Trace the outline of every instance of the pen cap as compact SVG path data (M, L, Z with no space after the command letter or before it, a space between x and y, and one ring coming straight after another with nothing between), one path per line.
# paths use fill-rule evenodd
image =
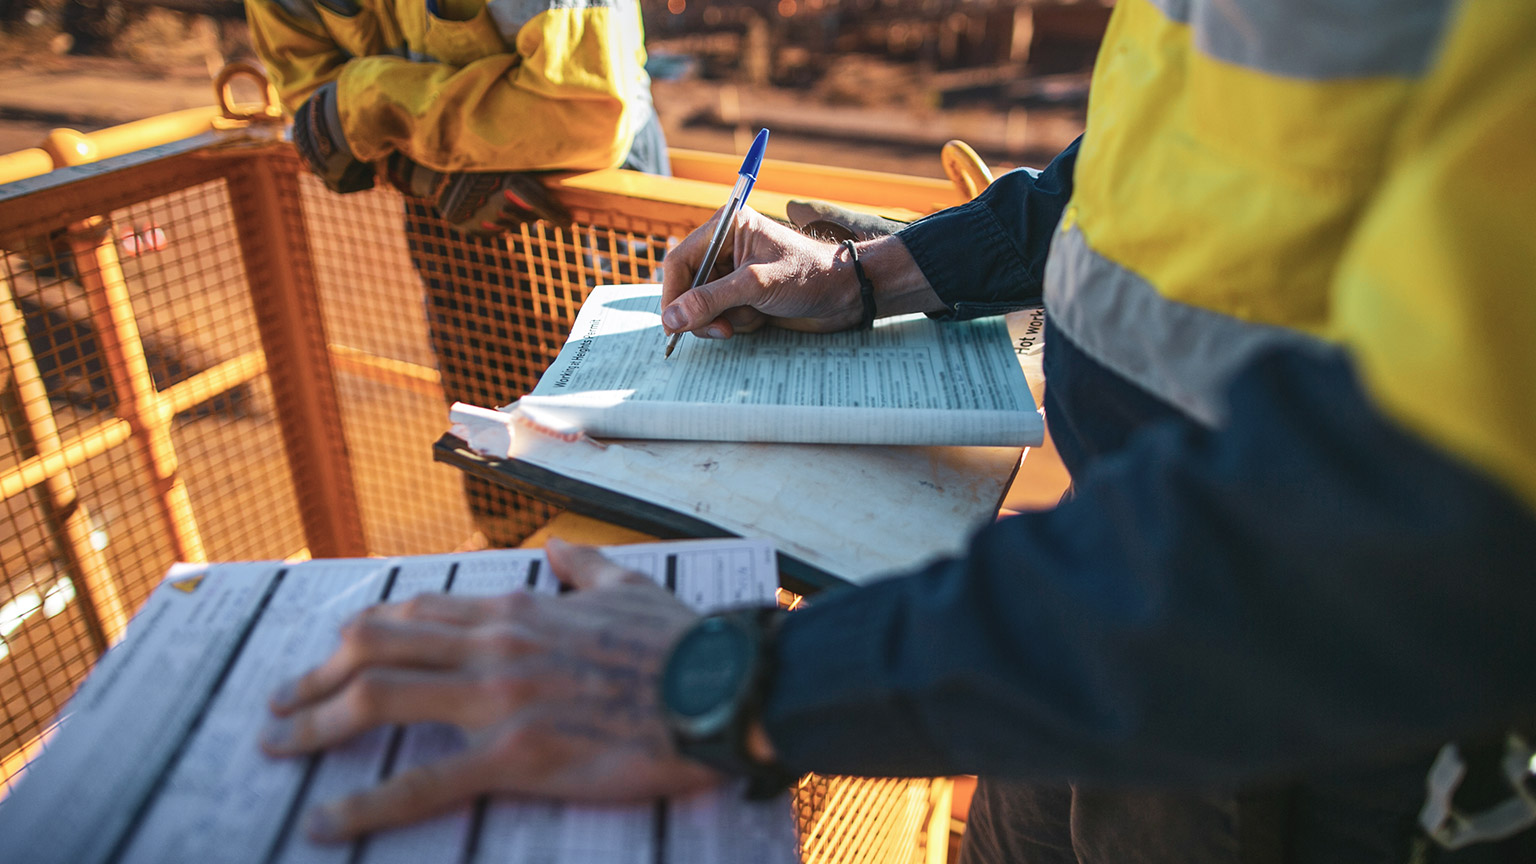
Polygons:
M742 175L751 177L755 183L764 154L769 134L768 128L763 128L757 135L743 163L739 173Z

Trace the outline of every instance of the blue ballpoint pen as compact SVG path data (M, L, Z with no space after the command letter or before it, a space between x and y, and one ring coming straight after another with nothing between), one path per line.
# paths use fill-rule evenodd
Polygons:
M761 164L770 130L764 128L758 133L745 158L740 170L738 179L713 234L704 258L690 289L695 289L706 282L737 213L752 190ZM665 348L664 358L669 357L677 345L682 335L681 330L671 336Z

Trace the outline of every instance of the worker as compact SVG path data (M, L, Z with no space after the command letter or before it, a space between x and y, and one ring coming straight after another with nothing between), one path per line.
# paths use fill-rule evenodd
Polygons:
M652 104L639 6L634 0L586 0L519 3L478 0L247 0L252 42L293 119L292 142L307 166L335 193L371 189L380 175L405 195L405 233L411 258L426 288L429 334L447 400L490 406L511 402L557 353L556 335L535 313L528 273L516 267L522 225L566 226L570 218L536 172L624 167L656 174L669 174L666 144ZM476 526L492 546L512 545L550 515L547 507L465 474L466 497ZM603 238L591 238L586 268L601 280L650 278L622 264L646 256L644 248L607 248Z
M304 753L380 723L441 719L476 732L468 751L314 811L312 833L332 839L415 817L489 790L570 798L630 799L713 783L699 765L770 791L801 771L867 775L980 774L963 862L1536 861L1531 721L1536 715L1536 410L1536 109L1536 4L1491 2L1319 4L1120 0L1098 57L1084 137L1043 170L1006 173L975 200L852 247L810 240L745 209L708 283L688 290L712 225L692 234L665 261L666 328L722 339L769 324L817 329L864 326L871 316L921 311L946 319L998 313L1043 295L1047 316L1044 412L1074 486L1070 501L980 529L963 554L790 611L742 610L699 619L587 548L551 546L552 569L581 589L561 597L443 598L365 615L326 664L276 695L264 746L274 753ZM631 700L637 710L569 723L602 698Z

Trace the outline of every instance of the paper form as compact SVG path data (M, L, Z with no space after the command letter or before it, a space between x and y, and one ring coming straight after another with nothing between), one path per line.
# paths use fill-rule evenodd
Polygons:
M449 412L454 432L477 452L501 459L513 458L566 477L699 518L733 535L772 538L781 552L859 585L942 556L960 554L973 531L994 520L1022 454L1018 447L957 447L845 446L642 440L605 440L538 434L507 412L457 405ZM1043 311L1036 308L1005 316L1020 369L1033 387L1043 388L1042 359Z
M412 558L213 565L174 568L71 702L58 735L0 807L0 860L47 864L222 862L233 864L360 862L559 864L566 862L700 863L715 860L785 863L799 860L788 800L750 805L726 789L685 801L596 808L486 798L451 814L339 846L314 846L299 835L299 818L307 808L465 746L458 729L435 724L375 730L339 747L308 758L273 760L260 753L256 737L267 719L266 698L278 684L314 667L337 647L339 625L366 606L431 591L483 596L515 590L556 591L556 582L537 549ZM700 610L771 601L778 581L773 549L763 541L701 541L614 548L610 556L653 577ZM699 830L730 833L681 843L680 835Z
M882 319L870 330L816 335L772 328L726 340L683 339L671 359L661 359L660 285L638 285L595 288L582 306L570 338L532 393L516 403L533 418L553 427L575 427L597 437L808 443L998 445L1040 444L1044 429L1011 347L1006 323L1001 318L942 324L918 315Z

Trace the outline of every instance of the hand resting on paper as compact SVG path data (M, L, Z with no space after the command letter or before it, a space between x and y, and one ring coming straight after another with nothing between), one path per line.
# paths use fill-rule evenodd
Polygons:
M856 327L863 313L858 281L846 248L803 235L744 206L738 212L730 236L712 268L711 281L689 290L707 249L719 213L683 240L663 261L663 325L668 333L687 331L704 338L729 338L737 332L751 332L767 324L801 331L828 332ZM874 286L877 312L880 316L942 310L944 306L901 241L893 235L858 243L860 261Z
M637 801L704 788L720 781L722 775L676 754L658 705L657 680L671 645L698 616L649 579L609 561L596 550L552 541L546 552L555 575L578 591L557 597L523 593L481 598L429 595L368 609L344 627L340 648L321 665L272 695L274 717L262 734L262 746L270 755L288 756L314 752L381 725L432 722L453 724L468 732L469 746L453 756L398 774L372 790L318 806L305 816L304 829L314 840L333 841L430 816L489 793L591 801Z

